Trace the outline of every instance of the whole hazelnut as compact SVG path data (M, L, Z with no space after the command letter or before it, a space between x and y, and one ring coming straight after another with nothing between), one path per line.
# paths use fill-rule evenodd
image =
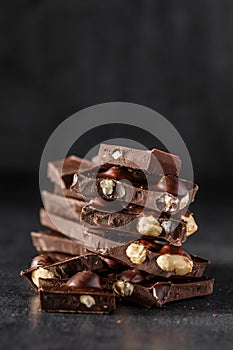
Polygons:
M31 278L34 284L38 287L39 287L39 278L49 279L51 278L55 278L55 275L50 271L45 268L41 267L38 267L36 270L32 271L31 276Z
M137 243L132 243L127 247L126 252L127 257L131 260L131 262L135 264L139 264L143 263L146 259L147 250L145 246L143 244Z
M137 229L140 234L148 236L155 237L159 236L162 232L162 228L158 220L152 216L143 216L139 218L136 227L137 225Z

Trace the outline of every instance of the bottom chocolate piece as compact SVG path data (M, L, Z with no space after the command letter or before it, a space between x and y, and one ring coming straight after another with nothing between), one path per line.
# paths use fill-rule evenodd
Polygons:
M154 307L160 307L165 304L181 300L209 295L213 293L214 278L205 277L200 278L184 279L173 279L170 281L154 281L153 283L150 281L142 283L135 283L128 281L131 279L127 273L123 272L120 279L113 284L113 288L116 294L127 299L132 302L149 308ZM134 279L136 278L134 275Z
M99 276L91 272L79 272L69 280L39 279L39 294L41 306L41 309L49 312L69 312L101 314L107 314L116 308L115 301L115 297L114 293L103 289L100 282Z

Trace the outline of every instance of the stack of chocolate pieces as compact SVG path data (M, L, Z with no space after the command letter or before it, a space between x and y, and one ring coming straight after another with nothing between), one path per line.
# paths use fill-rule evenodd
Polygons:
M32 260L30 268L21 273L39 294L42 310L57 312L108 313L115 309L116 304L126 299L132 302L149 308L184 299L209 295L213 292L214 279L204 275L205 270L210 261L187 252L181 247L185 240L198 229L192 213L187 207L194 201L198 186L179 177L181 161L177 156L155 149L147 151L112 145L101 144L97 155L90 161L73 156L60 161L56 161L48 163L48 176L53 184L53 192L43 191L42 195L45 208L40 210L40 219L43 226L47 227L47 231L31 232L31 239L39 255Z

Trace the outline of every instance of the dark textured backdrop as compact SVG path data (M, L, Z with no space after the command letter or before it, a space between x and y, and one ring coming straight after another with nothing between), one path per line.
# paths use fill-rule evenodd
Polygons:
M43 147L52 130L67 117L78 110L94 104L110 101L126 101L138 103L155 109L166 117L174 124L185 140L192 156L196 175L199 181L214 182L220 174L219 162L227 178L233 176L233 167L227 169L233 153L232 123L233 105L233 2L229 0L163 1L134 0L128 1L94 0L76 1L17 1L11 0L2 5L0 21L2 38L0 48L1 75L0 84L1 112L0 138L1 156L0 169L1 173L17 172L36 173Z

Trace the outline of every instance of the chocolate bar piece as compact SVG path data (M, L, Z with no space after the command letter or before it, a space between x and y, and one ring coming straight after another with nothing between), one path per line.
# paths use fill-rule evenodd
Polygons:
M210 261L192 254L189 254L180 247L176 247L171 245L163 245L151 240L139 239L120 246L107 249L102 253L102 255L116 260L127 265L131 268L136 268L140 271L144 271L153 275L168 278L177 276L198 277L202 277L205 270Z
M91 205L87 205L82 207L81 216L81 222L88 227L99 227L118 230L124 232L135 233L135 239L140 235L147 236L156 239L162 239L167 241L174 245L181 245L189 235L193 234L198 228L193 217L191 212L186 213L186 215L182 215L181 219L171 217L170 219L167 215L159 215L158 213L149 211L144 211L143 214L129 214L126 208L118 212L110 212L100 211L98 206L97 209Z
M181 161L179 157L175 155L156 149L148 150L142 150L136 149L120 146L105 144L101 144L99 150L98 155L98 159L103 163L107 163L116 164L148 171L148 172L156 174L174 175L178 175L180 171L181 165Z
M173 279L169 281L160 281L157 279L150 281L145 280L137 270L129 270L127 271L123 271L117 278L113 285L113 289L116 294L132 302L149 308L154 307L160 307L165 304L191 298L209 295L213 292L214 279L206 277L186 279Z
M65 159L51 162L48 163L48 177L51 181L52 182L57 185L62 189L69 189L72 183L73 179L73 175L78 172L80 167L81 167L82 170L89 169L93 166L93 163L87 160L74 156L70 156Z
M55 231L41 231L37 232L31 232L31 237L33 245L36 249L39 254L44 253L54 252L63 253L69 255L77 255L75 256L87 254L86 253L88 252L88 247L86 247L74 240L72 240L60 233Z
M192 234L197 230L197 226L191 214L182 217L179 221L173 218L168 218L167 215L157 217L154 212L149 211L145 212L141 215L128 213L128 209L123 209L119 212L105 212L101 210L108 210L108 203L104 200L103 206L107 203L107 207L102 207L100 211L99 200L97 202L97 207L94 201L89 205L84 206L86 203L74 199L62 197L43 190L42 195L44 203L48 211L54 214L76 222L80 222L80 215L82 220L82 224L95 229L101 228L112 229L123 232L128 233L131 238L128 239L138 238L139 235L145 235L164 239L175 245L180 245L185 241L187 236ZM139 208L129 209L135 212L142 210Z
M52 213L47 214L45 210L41 208L40 213L40 218L41 224L50 229L56 231L60 232L66 236L89 248L93 249L97 251L112 247L118 246L125 243L134 238L128 233L126 234L122 232L118 231L111 231L106 229L102 230L98 229L88 229L83 226L77 222L56 215Z
M119 176L116 179L111 176L106 177L106 173L103 177L100 169L97 175L95 169L91 171L84 172L74 176L74 180L71 186L72 190L82 195L86 200L98 197L99 196L108 201L116 200L144 207L160 212L165 212L170 214L174 214L188 207L189 204L194 201L195 196L198 189L198 186L188 181L184 180L178 182L177 178L171 180L171 177L160 178L160 180L152 186L147 183L139 183L135 187L135 182L130 184L129 181L118 180ZM108 169L109 165L105 165L104 169ZM170 185L173 181L174 186ZM165 186L168 182L169 186ZM150 188L146 188L148 184ZM173 194L177 192L177 196Z
M35 257L32 261L30 268L23 271L21 271L21 275L28 281L33 288L37 290L39 283L39 278L53 278L66 279L71 277L78 272L85 270L90 270L94 271L108 268L108 264L99 256L95 254L90 253L82 256L71 257L67 257L60 261L56 261L52 259L50 255L45 255L45 254Z
M83 196L79 193L76 192L71 189L63 189L56 184L54 184L53 191L53 193L58 195L63 196L70 198L77 199L81 201L83 201Z
M65 217L74 221L80 222L80 217L81 211L86 202L71 198L67 198L63 196L60 196L50 192L46 191L42 191L41 196L42 194L43 201L46 211L53 213L59 216L65 216Z
M114 310L116 306L114 293L104 289L101 283L99 276L92 272L87 272L83 271L83 272L78 273L69 280L40 279L39 294L41 306L41 310L45 310L51 312L71 312L84 313L107 314Z
M53 274L46 270L46 267L59 261L65 260L66 257L67 259L67 255L61 254L62 255L58 254L48 253L50 254L41 254L33 258L29 268L25 270L20 272L20 275L24 277L31 286L32 286L36 291L39 284L38 276L41 277L51 278L54 277Z

